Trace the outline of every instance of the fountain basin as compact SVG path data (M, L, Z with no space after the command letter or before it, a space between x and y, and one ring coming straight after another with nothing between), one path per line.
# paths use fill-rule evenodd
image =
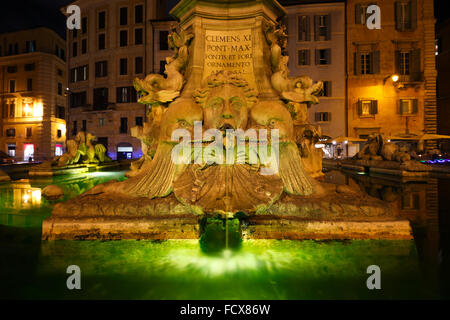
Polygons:
M243 239L412 239L412 232L409 221L399 216L396 210L390 204L363 194L328 184L326 196L299 197L295 196L284 196L267 210L250 213L246 213L247 217L241 219ZM86 194L55 206L51 217L43 222L42 240L100 240L137 239L155 239L159 240L176 239L199 239L201 217L179 202L173 195L159 199L137 198L116 194Z

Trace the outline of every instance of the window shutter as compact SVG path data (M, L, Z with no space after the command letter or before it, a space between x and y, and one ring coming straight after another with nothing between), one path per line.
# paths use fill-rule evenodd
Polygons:
M327 64L331 64L331 49L327 49L326 52L326 54Z
M318 65L319 65L320 61L320 51L317 49L315 49L315 64Z
M363 24L362 17L362 8L361 4L356 4L355 7L355 24Z
M411 0L410 5L410 26L412 30L415 30L417 27L417 0Z
M378 101L376 100L372 100L371 105L371 114L374 115L378 114Z
M122 103L122 100L121 89L122 88L118 87L116 89L116 99L117 103Z
M413 108L412 112L413 114L417 114L418 112L418 99L414 99L413 102Z
M396 2L395 5L395 9L396 25L396 29L399 31L403 31L402 18L401 4L400 2Z
M315 115L315 122L320 122L320 113L316 112Z
M327 96L330 97L332 96L332 82L330 81L328 81L328 89ZM331 112L330 115L331 117Z
M305 41L309 41L311 40L310 37L310 17L308 16L306 16L306 23L305 30L306 36Z
M315 34L314 38L315 36L315 41L319 41L320 37L320 32L319 28L320 24L320 17L318 16L314 16L314 26Z
M304 52L306 53L305 57L306 55L306 65L310 65L310 50L308 49Z
M380 72L380 51L376 51L372 52L370 56L371 56L372 61L371 62L372 72L370 73L375 74L379 74Z
M399 76L400 74L400 63L401 59L400 55L401 55L400 51L395 51L395 74L396 72Z
M410 54L411 72L411 80L414 81L420 81L421 79L421 50L419 49L413 49Z
M299 41L303 41L303 27L304 29L303 22L303 18L302 16L298 16L297 21L298 40Z
M328 114L328 121L331 122L332 120L332 113L330 112L326 113Z
M326 20L327 32L327 40L331 40L331 14L330 14L326 16Z
M360 99L358 102L358 115L361 116L362 114L362 102Z
M361 56L359 52L355 52L357 53L354 53L354 61L355 75L361 75Z

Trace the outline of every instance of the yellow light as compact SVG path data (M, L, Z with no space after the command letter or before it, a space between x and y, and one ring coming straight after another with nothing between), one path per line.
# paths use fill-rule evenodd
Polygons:
M25 109L25 114L28 115L30 115L32 111L32 110L29 104L25 104L24 111Z
M33 116L36 117L42 117L43 115L43 106L42 102L38 102L34 104L33 112Z
M392 77L392 81L395 82L397 82L399 80L399 76L397 75L393 75Z

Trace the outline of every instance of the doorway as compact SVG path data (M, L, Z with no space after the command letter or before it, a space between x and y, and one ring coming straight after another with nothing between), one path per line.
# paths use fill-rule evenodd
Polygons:
M24 147L24 161L28 161L30 162L34 161L34 144L25 144Z

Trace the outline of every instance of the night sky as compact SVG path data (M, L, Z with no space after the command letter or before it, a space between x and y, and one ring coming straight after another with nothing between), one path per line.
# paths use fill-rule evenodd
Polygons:
M58 32L61 36L65 37L65 18L59 10L63 6L73 1L71 0L1 0L0 9L0 33L9 32L41 26L46 26L51 28ZM450 14L446 7L447 0L435 0L436 8L436 15L439 21L443 21L449 18ZM168 0L168 9L169 11L179 0ZM293 3L293 0L285 0L285 2ZM312 1L304 0L304 3Z

